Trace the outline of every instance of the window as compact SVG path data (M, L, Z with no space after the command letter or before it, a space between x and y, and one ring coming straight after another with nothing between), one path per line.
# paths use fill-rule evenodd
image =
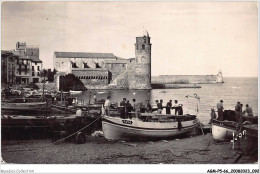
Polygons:
M11 65L12 64L8 63L8 69L11 69Z
M40 74L41 73L37 72L37 76L40 76Z
M34 69L34 66L32 66L32 71L36 71Z
M78 68L76 64L77 63L72 63L72 68Z
M37 70L40 71L40 66L37 66Z
M35 74L36 73L32 72L32 76L35 76Z
M37 62L35 62L35 65L37 65Z
M97 62L96 64L96 68L101 68L99 64Z
M145 45L142 45L142 50L145 50Z
M87 63L84 63L84 68L90 68Z

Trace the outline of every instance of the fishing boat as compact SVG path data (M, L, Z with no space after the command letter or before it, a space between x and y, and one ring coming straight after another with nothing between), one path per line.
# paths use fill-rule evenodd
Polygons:
M214 139L217 140L230 140L233 138L233 134L236 134L239 127L239 123L238 122L239 118L234 110L225 110L223 114L223 120L213 119L212 122L212 134ZM246 124L253 124L257 122L257 116L253 117L254 116L243 116L243 123ZM215 113L211 113L211 114L215 114L216 115ZM214 110L211 112L215 112Z
M1 109L4 110L36 110L42 110L46 109L46 102L38 100L38 99L19 98L16 99L12 101L4 102L1 103Z
M119 108L115 108L110 110L110 116L106 115L104 108L102 106L102 126L105 138L113 140L120 139L129 139L133 138L136 139L140 138L149 139L172 138L176 136L186 134L194 131L199 123L196 117L199 111L194 115L185 114L183 115L159 114L156 111L152 113L127 112L130 117L125 119L120 118L121 113ZM197 99L197 102L200 98L196 94L193 98ZM176 109L180 107L178 107L171 107Z
M102 120L102 126L105 138L112 140L130 138L169 138L190 132L195 128L197 124L197 120L195 115L184 115L180 116L172 115L167 115L147 113L141 113L138 118L128 119L123 119L119 117L103 115Z

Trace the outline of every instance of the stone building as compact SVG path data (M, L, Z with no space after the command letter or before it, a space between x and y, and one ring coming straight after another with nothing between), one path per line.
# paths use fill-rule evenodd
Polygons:
M18 57L18 56L14 54L10 51L2 51L1 54L1 83L4 84L14 84L15 82L15 65L17 61Z
M60 81L59 76L67 74L74 74L74 76L82 82L87 89L105 89L110 88L115 89L151 89L151 49L150 38L148 32L144 36L136 38L135 51L136 57L127 59L121 58L116 56L112 53L98 53L76 52L54 52L54 68L58 71L56 79L57 87L60 91Z
M16 50L14 50L2 51L1 57L2 59L2 67L3 71L1 71L2 75L2 77L7 77L7 78L4 83L21 84L37 83L40 82L41 78L40 74L42 67L42 62L39 58L39 47L37 46L26 45L26 43L23 43L17 42L16 46Z
M16 74L16 83L21 84L27 84L33 82L33 83L37 83L41 81L41 78L40 73L42 69L42 62L39 58L39 47L37 46L30 45L26 45L26 43L23 43L17 42L16 47L16 51L14 51L15 54L19 56L19 60L17 61L16 68L17 70L15 76Z

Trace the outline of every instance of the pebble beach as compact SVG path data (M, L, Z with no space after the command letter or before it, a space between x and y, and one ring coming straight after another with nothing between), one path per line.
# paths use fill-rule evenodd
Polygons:
M72 142L62 142L56 145L52 144L50 140L20 140L2 141L2 157L5 163L20 164L237 164L253 164L257 162L257 151L255 154L245 155L235 147L233 150L231 141L217 142L215 141L210 133L209 134L177 139L150 141L121 141L123 140L111 141L107 140L103 137L87 137L87 142L83 144L76 144Z

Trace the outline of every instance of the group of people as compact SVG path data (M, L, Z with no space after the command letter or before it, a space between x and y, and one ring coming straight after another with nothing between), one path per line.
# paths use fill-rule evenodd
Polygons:
M125 98L122 98L124 99L120 102L119 107L120 117L125 119L126 118L132 118L132 114L135 113L135 114L140 113L152 113L153 111L152 107L149 101L150 100L146 100L145 105L143 102L137 103L135 98L134 98L130 104L130 101ZM164 108L166 108L166 114L171 114L171 110L174 109L175 109L175 115L183 115L183 113L182 104L179 104L177 100L174 101L174 104L172 104L172 100L169 100L169 101L165 107L163 105L163 101L161 98L160 102L157 100L155 101L157 105L157 112L158 114L162 114L163 107ZM106 115L110 115L111 101L110 102L111 98L112 97L108 96L105 102L104 107L106 114Z
M235 107L235 109L236 115L247 116L253 116L253 114L252 107L251 107L247 104L246 103L246 108L243 112L242 106L243 108L243 104L242 104L238 101ZM220 100L219 104L218 102L217 104L218 120L223 121L224 117L223 119L223 113L224 109L223 104L223 100Z
M175 109L175 115L183 115L183 111L182 104L179 104L177 99L176 101L175 99L174 104L173 106L172 101L172 100L169 100L169 102L167 102L165 109L166 107L166 114L171 114L171 110L174 109ZM155 101L157 105L158 111L157 110L158 114L161 114L164 107L163 106L163 101L161 98L160 102L157 100Z

